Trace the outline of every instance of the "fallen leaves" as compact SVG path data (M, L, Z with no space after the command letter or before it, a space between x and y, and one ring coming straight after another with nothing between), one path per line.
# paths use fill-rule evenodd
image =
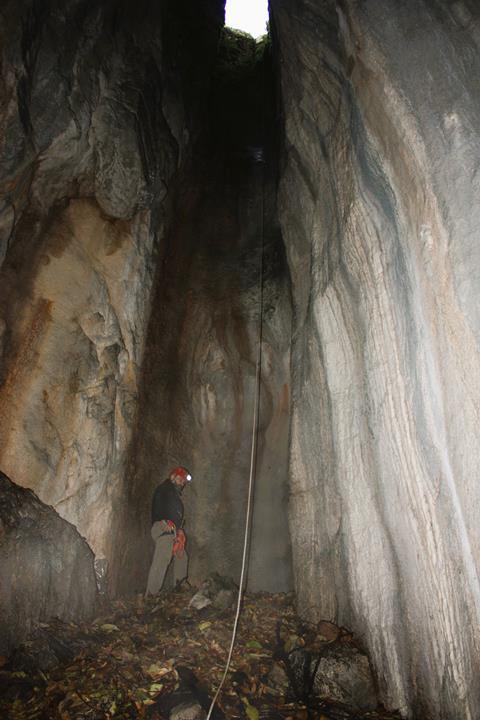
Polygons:
M166 665L159 663L152 663L145 671L146 675L155 680L161 678L170 673L175 672L172 663Z
M145 600L140 596L130 601L113 602L104 614L90 625L44 624L44 631L71 649L71 661L47 672L27 673L20 669L9 668L6 659L0 658L0 716L22 720L111 720L165 720L168 716L160 712L161 701L178 688L180 680L177 668L188 667L206 692L212 697L223 675L232 632L235 608L219 611L210 606L200 611L188 606L193 592L184 589L161 598ZM260 594L245 598L229 675L217 703L227 719L242 718L257 720L268 718L299 720L308 716L305 707L285 695L286 688L270 687L276 653L299 647L318 647L335 637L347 637L346 632L325 621L316 627L303 625L296 616L290 596ZM340 717L324 711L324 720ZM3 698L1 690L4 686L9 690ZM320 708L315 717L321 717Z
M297 647L301 647L305 645L305 641L296 634L291 634L284 643L284 650L287 654Z
M242 698L242 702L244 703L246 715L248 719L249 720L259 720L259 711L254 706L250 704L247 698L243 697Z
M325 641L330 642L336 641L339 636L341 631L339 627L334 624L326 621L322 621L318 623L317 629L318 635L322 637Z
M119 628L115 625L113 624L105 623L100 626L100 630L101 630L108 633L115 632L119 632Z
M205 622L201 622L198 626L198 629L203 632L204 631L210 627L211 627L212 623L209 621L203 621Z

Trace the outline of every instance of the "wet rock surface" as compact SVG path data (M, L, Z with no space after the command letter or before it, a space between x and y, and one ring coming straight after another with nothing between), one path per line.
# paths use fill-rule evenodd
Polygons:
M155 483L166 477L171 467L181 463L191 469L194 479L184 495L190 578L198 583L213 571L239 579L245 526L261 320L262 324L262 378L260 388L258 438L248 587L253 590L285 591L291 588L291 560L286 499L288 495L287 461L290 393L288 379L290 344L290 308L288 278L282 241L276 218L274 83L268 53L252 39L229 32L223 38L210 92L208 123L191 164L179 178L167 248L155 294L146 347L141 397L142 417L135 437L131 467L132 491L125 508L125 524L136 529L138 546L130 541L125 547L125 560L139 574L149 558L148 513ZM230 51L238 60L232 69L224 60ZM124 576L121 591L129 592L130 578ZM256 159L251 147L261 151L263 159ZM139 517L146 518L141 528Z
M169 216L167 196L179 167L188 156L190 138L196 135L222 18L222 4L216 0L195 4L142 0L138 3L38 2L7 0L1 7L0 160L0 363L0 466L22 486L33 488L44 502L52 505L85 536L105 569L105 585L114 586L113 557L123 551L114 534L125 492L128 453L138 407L138 390L157 262L161 259Z
M252 589L288 590L291 586L291 560L286 513L287 479L289 324L288 286L281 238L275 218L275 169L273 145L271 68L263 64L263 47L247 36L219 35L224 12L222 0L169 0L92 4L89 0L9 1L2 5L0 109L0 188L5 199L0 214L0 409L4 421L0 435L0 465L77 527L95 551L102 592L132 593L144 588L150 559L150 502L155 486L179 463L189 466L201 484L189 494L187 512L192 576L200 579L214 570L238 576L245 515L258 347L262 261L265 298L263 375L254 526L255 543L264 551L252 554L249 581Z
M0 654L6 655L21 643L36 624L56 616L64 621L85 619L93 615L97 596L92 551L74 527L63 519L51 508L43 504L32 491L16 486L0 471ZM36 653L41 655L43 668L48 669L65 658L65 648L52 649L44 637L42 642L42 630L31 643L41 649Z
M478 266L480 115L479 75L480 11L477 3L379 0L352 1L272 0L272 26L279 53L285 133L285 161L278 202L292 280L293 312L290 518L296 591L301 611L311 618L329 618L362 630L386 705L420 717L453 718L477 717L480 692L479 492L478 477L480 449L477 417L480 398L479 303Z
M186 503L192 578L199 580L214 569L238 578L244 525L262 292L264 320L259 435L249 583L252 588L290 589L292 565L299 612L313 623L324 618L348 625L362 636L377 676L382 702L407 714L451 720L477 717L480 692L479 486L480 322L477 272L479 264L479 78L480 10L475 0L322 0L271 0L274 62L281 87L281 123L274 113L276 80L254 40L226 33L218 46L223 4L219 0L114 2L6 0L1 7L0 158L0 464L21 486L30 486L84 534L96 553L102 587L129 593L142 589L149 563L149 505L153 490L174 464L187 463L198 480ZM121 696L133 708L161 690L145 690L147 670L132 674L144 694ZM52 668L58 654L41 633L29 650L45 654L44 668ZM91 706L53 683L51 701ZM284 154L277 168L275 133L282 126ZM254 690L247 673L238 675L238 693ZM325 622L319 632L328 643L339 639ZM220 591L219 610L228 613L229 591ZM337 693L327 668L322 692ZM32 601L24 618L26 626L38 612ZM202 613L213 611L213 599L204 594ZM99 711L105 715L117 700L113 694Z

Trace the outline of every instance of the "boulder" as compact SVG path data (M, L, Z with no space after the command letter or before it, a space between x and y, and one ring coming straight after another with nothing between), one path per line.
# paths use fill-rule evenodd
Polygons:
M290 672L290 676L295 683L294 694L300 697L310 695L319 699L341 704L356 712L365 712L374 710L377 706L376 690L370 667L368 657L353 646L342 642L334 642L327 645L317 654L313 654L302 648L297 648L289 653L287 661ZM278 688L283 678L277 669L277 675L272 679Z
M184 702L172 709L170 713L170 720L204 720L206 717L206 713L198 702L191 700L193 701Z
M35 629L19 647L15 649L10 658L10 663L13 671L22 672L29 674L34 674L40 671L45 673L62 664L66 665L70 664L75 656L85 646L69 637L65 637L62 631L64 626L56 619L51 625L43 623Z
M291 692L290 680L283 664L275 662L267 677L267 683L269 688L280 696L288 696Z
M222 577L218 573L214 573L203 582L198 591L192 598L190 602L190 607L199 610L212 605L219 610L224 610L230 607L234 604L238 590L238 587L231 578Z
M199 684L197 677L190 668L178 665L176 669L178 674L178 684L172 693L160 696L152 709L170 720L204 720L210 707L211 699L205 687ZM225 720L225 715L216 705L212 711L211 716L212 720Z
M315 661L315 667L318 664L313 683L313 691L316 696L342 703L359 712L373 711L377 706L377 697L368 657L352 646L344 643L333 643L324 649L319 659Z
M94 556L86 541L81 537L74 526L64 520L50 507L44 505L32 491L16 486L7 476L0 472L0 588L0 654L7 655L29 635L37 623L56 617L66 621L76 621L90 618L95 608L97 594L94 569Z

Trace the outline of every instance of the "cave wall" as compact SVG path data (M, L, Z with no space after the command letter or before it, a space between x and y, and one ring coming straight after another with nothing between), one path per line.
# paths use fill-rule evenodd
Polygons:
M190 557L189 578L194 583L213 571L239 579L248 487L259 337L261 238L258 231L262 216L261 199L262 167L254 167L247 171L241 188L236 179L230 187L215 180L216 192L203 192L202 176L195 191L190 174L168 242L176 248L165 261L165 280L159 283L154 302L145 358L142 409L131 465L132 484L124 503L125 517L120 520L118 547L126 547L119 565L135 568L133 583L141 588L150 559L149 516L151 499L155 486L167 476L170 468L181 462L190 469L195 480L185 489L186 527ZM264 288L269 314L264 318L263 351L257 467L255 478L255 509L249 577L249 588L287 591L292 586L288 522L286 511L288 438L289 305L284 279L269 273ZM122 580L132 584L132 576ZM139 510L134 495L141 501ZM239 227L237 213L242 217Z
M138 388L156 266L161 259L169 216L169 194L176 172L187 157L202 114L202 98L223 17L222 4L215 0L194 6L187 2L110 2L31 0L1 3L1 151L0 294L0 467L17 483L34 489L45 503L51 504L87 538L98 558L112 559L112 525L125 484L128 452L138 407Z
M479 239L480 10L475 2L367 0L357 1L271 0L272 21L282 90L285 153L279 200L280 216L292 280L293 306L291 472L290 520L296 592L300 609L309 618L335 618L359 632L370 651L385 704L422 718L478 718L479 688L479 459L478 410L480 395Z
M143 587L153 545L149 536L150 503L155 486L166 478L171 467L181 463L190 469L195 480L185 490L186 528L190 556L189 579L195 583L213 571L239 580L248 490L262 294L263 289L262 382L260 392L258 448L256 459L254 508L248 582L250 590L288 591L292 587L290 542L286 509L288 458L290 329L291 323L288 274L276 213L276 141L272 69L252 38L226 34L221 44L208 99L208 121L190 162L178 179L171 226L162 263L159 269L147 341L141 395L141 417L135 437L130 470L131 479L118 525L118 586L127 591L127 584ZM124 566L134 569L128 578L121 572Z
M479 394L478 228L479 11L473 1L271 0L272 23L282 99L284 150L278 206L288 265L279 251L274 165L259 165L261 139L245 107L216 105L223 121L214 127L215 147L205 142L206 99L222 13L221 2L161 2L38 2L2 3L0 113L1 192L0 237L0 466L15 482L32 488L86 537L97 555L112 562L112 588L126 592L142 586L149 560L148 525L151 493L173 463L188 464L196 479L186 498L194 578L212 569L237 576L246 496L258 321L260 232L266 239L263 372L256 512L251 557L251 588L289 589L290 560L284 501L289 456L289 515L295 585L300 611L310 619L330 618L353 627L370 650L385 705L422 717L475 719L479 695L478 474L479 443L475 426ZM226 148L233 116L246 133Z
M263 247L265 308L259 447L249 583L250 589L291 589L291 558L286 510L289 403L290 302L288 276L276 215L276 172L270 73L267 81L259 47L251 38L233 37L214 67L224 10L220 0L96 3L87 0L27 0L2 4L1 164L0 277L0 466L17 484L30 488L82 533L103 565L106 559L111 593L143 591L151 555L150 504L155 486L179 463L188 465L197 480L186 496L192 580L214 570L239 578L249 471ZM265 148L265 96L269 96L268 154Z

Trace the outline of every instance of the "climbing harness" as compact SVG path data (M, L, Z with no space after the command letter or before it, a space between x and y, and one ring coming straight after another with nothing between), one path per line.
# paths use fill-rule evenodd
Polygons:
M237 631L244 588L244 582L247 565L247 555L251 525L251 517L258 432L261 368L263 332L263 276L264 254L264 213L263 190L263 171L262 169L261 240L260 254L259 303L258 346L256 362L255 385L250 464L247 505L241 570L236 610L230 646L225 668L219 685L211 703L206 719L210 720L212 712L225 681L230 667Z

